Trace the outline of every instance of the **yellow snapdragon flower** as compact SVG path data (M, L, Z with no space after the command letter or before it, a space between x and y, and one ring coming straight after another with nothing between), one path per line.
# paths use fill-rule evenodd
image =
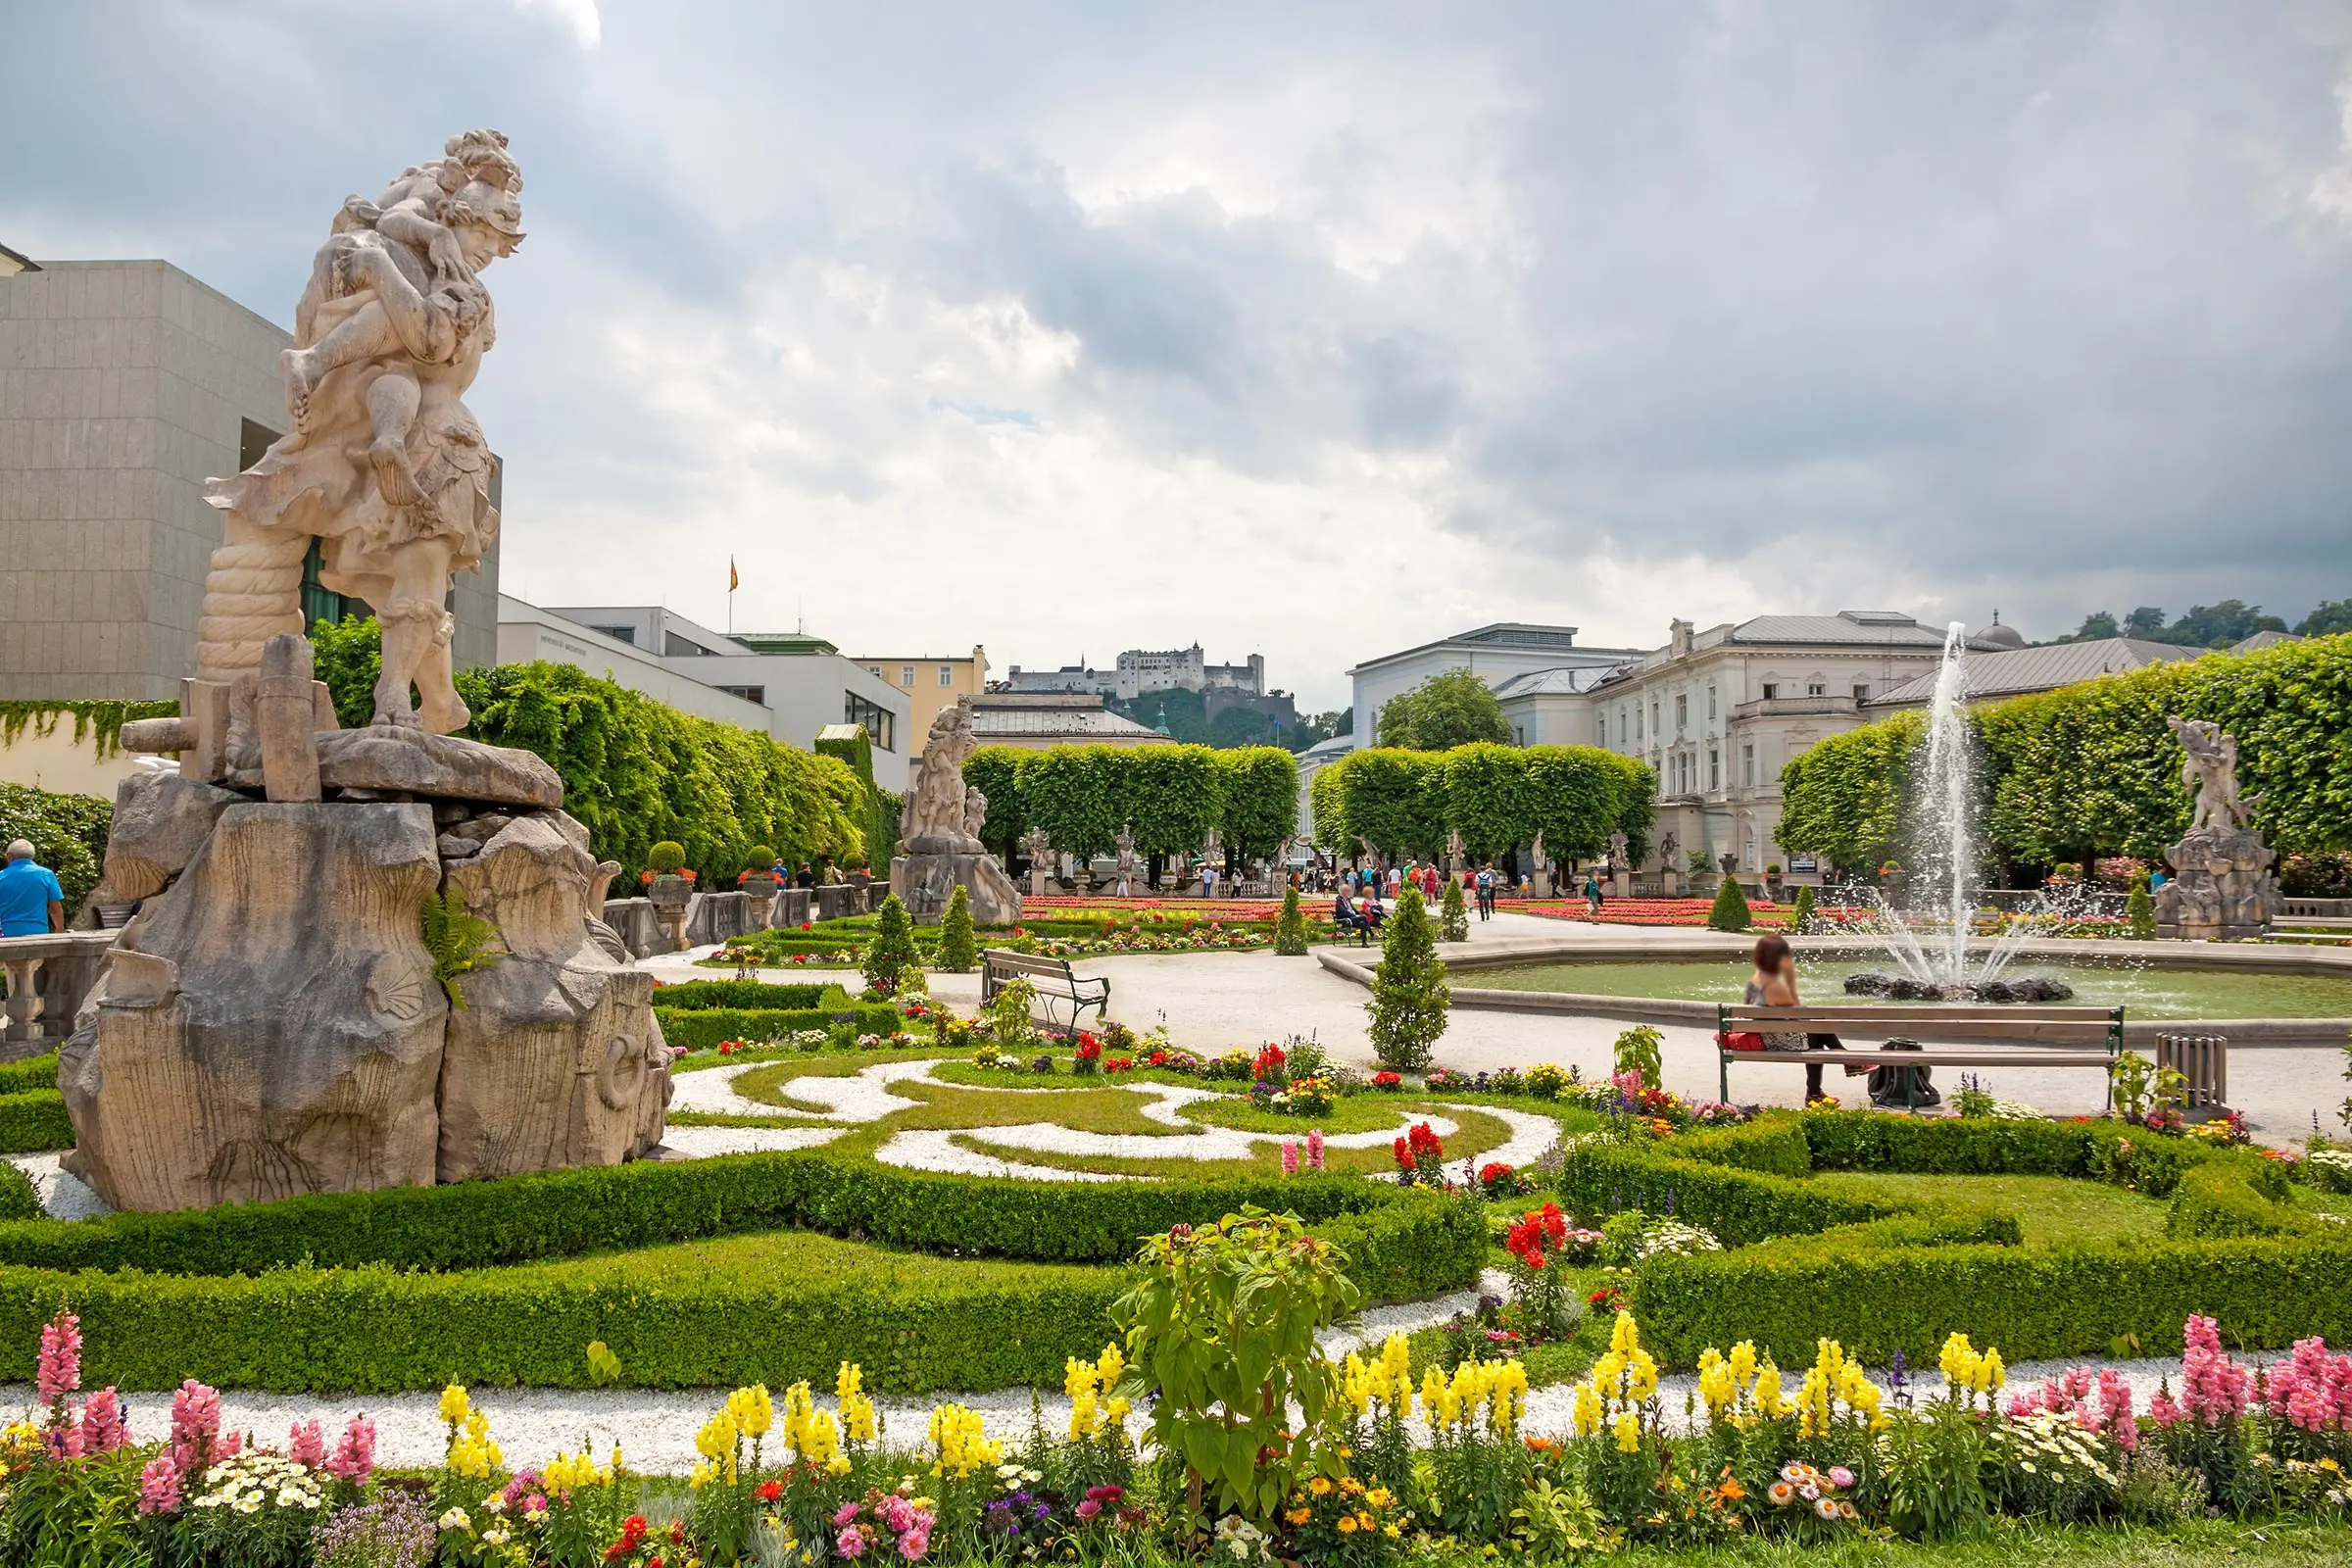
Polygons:
M957 1403L952 1403L934 1408L928 1435L937 1454L932 1473L961 1479L979 1468L997 1465L1002 1456L998 1446L987 1440L979 1413Z
M470 1407L469 1397L466 1390L462 1386L453 1384L446 1387L442 1394L439 1405L439 1414L443 1422L454 1427L466 1421Z

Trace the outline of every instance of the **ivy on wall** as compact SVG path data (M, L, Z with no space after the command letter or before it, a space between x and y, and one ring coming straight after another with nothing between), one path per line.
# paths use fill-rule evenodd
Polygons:
M122 724L139 719L177 715L177 703L171 701L132 701L103 699L97 700L0 700L0 747L13 746L28 731L41 739L53 735L68 715L74 720L73 741L77 745L88 739L100 760L118 754Z

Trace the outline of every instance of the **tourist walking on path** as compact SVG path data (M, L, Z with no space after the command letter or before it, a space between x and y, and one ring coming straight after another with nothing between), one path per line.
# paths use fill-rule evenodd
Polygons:
M32 844L21 838L7 845L5 868L0 868L0 936L11 937L61 933L66 929L62 887L54 873L38 863Z
M1584 893L1588 908L1589 917L1597 919L1601 911L1603 896L1596 876L1589 872L1584 885Z

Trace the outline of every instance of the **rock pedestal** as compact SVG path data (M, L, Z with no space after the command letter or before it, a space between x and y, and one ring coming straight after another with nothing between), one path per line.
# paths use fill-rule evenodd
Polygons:
M651 1012L652 978L629 966L611 932L592 922L615 864L593 859L585 828L546 803L561 787L536 757L387 725L263 748L267 789L307 789L314 756L326 799L252 801L237 788L142 773L122 784L106 873L115 890L146 901L120 937L60 1053L59 1079L77 1137L66 1165L117 1209L157 1210L617 1162L657 1147L666 1118L669 1056ZM426 900L451 893L487 927L475 968L452 977L466 1005L451 1006L423 932ZM276 727L300 728L291 674Z
M2195 829L2164 853L2172 875L2154 894L2158 936L2164 939L2226 940L2260 937L2281 912L2281 896L2273 867L2277 857L2254 828L2209 826Z
M1021 897L1002 863L975 839L933 834L907 841L906 853L891 860L890 887L913 916L926 923L936 921L946 908L957 885L965 887L971 918L980 925L1011 925L1021 919Z

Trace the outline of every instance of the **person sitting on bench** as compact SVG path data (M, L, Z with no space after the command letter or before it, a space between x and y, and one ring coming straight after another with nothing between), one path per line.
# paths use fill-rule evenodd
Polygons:
M1360 939L1369 929L1368 924L1359 912L1347 888L1343 885L1334 898L1333 916L1335 928L1343 935L1351 932L1357 933Z
M1760 938L1753 951L1754 971L1745 987L1743 1001L1748 1005L1799 1006L1793 954L1787 941L1777 934ZM1835 1035L1785 1031L1763 1033L1766 1052L1804 1052L1808 1050L1842 1050ZM1822 1062L1806 1062L1805 1103L1810 1104L1824 1096Z

